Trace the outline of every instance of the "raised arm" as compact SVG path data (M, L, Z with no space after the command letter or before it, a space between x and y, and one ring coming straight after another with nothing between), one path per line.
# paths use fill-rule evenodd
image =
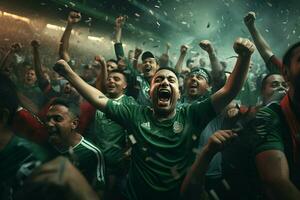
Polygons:
M139 71L138 66L138 62L139 58L143 51L142 49L136 48L134 54L133 68L138 71Z
M57 61L57 62L54 67L53 67L56 72L68 80L79 93L90 103L98 109L104 112L108 99L103 93L92 86L91 86L78 76L71 68L66 61L62 60Z
M40 45L38 41L37 40L33 40L31 43L31 45L33 49L33 59L34 67L37 78L38 84L41 90L44 91L46 87L50 84L49 82L44 75L42 71L40 58L39 51L39 47Z
M211 69L212 69L211 73L213 81L213 86L215 86L220 85L217 83L222 83L224 84L226 80L226 75L225 77L224 69L219 61L215 51L210 41L208 40L202 40L199 44L199 45L202 49L208 53L211 65Z
M12 44L10 48L4 56L1 61L0 66L0 72L2 73L5 67L10 64L9 62L14 53L20 51L20 50L22 47L20 43L16 43Z
M67 21L67 25L64 32L60 42L59 51L59 57L67 62L71 61L70 60L70 57L68 52L69 46L69 42L71 34L74 24L78 23L81 19L81 14L77 12L71 11L69 14Z
M180 49L180 55L177 62L175 66L175 70L179 75L182 71L182 67L184 59L187 53L188 47L189 46L183 45L182 45Z
M197 156L194 162L186 176L181 186L181 195L187 199L200 199L201 195L203 195L204 187L204 181L206 172L208 168L209 164L216 153L223 150L226 145L232 140L232 138L238 136L230 130L221 130L216 132L209 138L208 142Z
M249 12L244 18L244 22L250 33L254 42L257 48L259 53L265 62L266 64L269 60L274 54L272 51L271 47L269 45L265 40L259 31L256 27L254 22L255 22L256 17L254 12Z
M105 83L107 79L107 77L108 75L106 62L104 57L100 56L96 56L95 59L99 64L100 66L100 71L97 77L96 82L96 88L102 92L102 93L106 93L105 87Z
M127 18L128 17L122 16L120 16L116 18L115 23L115 45L114 43L115 52L117 59L117 60L124 59L125 57L124 51L121 40L122 32L122 28Z
M241 89L245 81L249 67L250 61L251 56L255 49L255 45L250 41L248 39L238 38L235 42L233 46L234 49L238 56L234 69L228 79L225 85L219 90L211 96L211 98L212 104L216 112L219 113L234 99Z
M256 165L261 179L264 185L266 190L265 190L268 197L273 200L285 200L287 199L292 200L296 200L300 199L300 192L290 180L289 175L289 169L286 157L285 157L284 153L278 150L267 150L269 151L264 151L256 155Z

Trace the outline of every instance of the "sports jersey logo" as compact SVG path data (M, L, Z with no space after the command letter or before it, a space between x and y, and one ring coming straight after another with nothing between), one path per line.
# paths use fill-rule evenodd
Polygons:
M178 133L182 132L183 128L183 124L179 122L175 121L173 125L173 131L174 133Z
M150 122L145 122L141 124L141 128L142 127L146 129L150 130Z

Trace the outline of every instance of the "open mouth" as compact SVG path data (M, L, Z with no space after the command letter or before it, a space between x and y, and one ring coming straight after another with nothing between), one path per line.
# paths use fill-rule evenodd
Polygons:
M189 86L190 89L194 89L198 88L198 86L197 82L192 82Z
M107 87L108 89L112 89L116 88L115 85L108 85Z
M147 65L145 69L145 73L146 71L147 73L151 71L152 69L151 65Z
M170 102L171 96L171 92L169 90L165 89L160 89L158 92L158 104L161 105L166 105Z

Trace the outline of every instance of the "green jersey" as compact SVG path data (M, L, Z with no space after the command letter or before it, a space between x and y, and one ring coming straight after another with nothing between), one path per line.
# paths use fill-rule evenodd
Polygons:
M86 140L82 137L80 142L76 145L68 150L63 151L59 150L50 144L42 147L39 151L40 153L42 150L45 155L43 161L48 161L53 159L58 156L64 156L68 158L78 169L92 186L95 189L103 189L105 182L105 167L104 158L102 152L94 145Z
M299 166L296 165L293 158L293 147L290 130L284 115L279 104L277 103L273 103L261 109L258 113L256 117L255 132L255 138L254 151L255 155L268 150L275 150L282 151L285 155L287 159L289 167L290 173L290 178L293 183L300 189L300 175Z
M123 104L109 100L106 107L106 114L111 118L125 127L133 135L129 135L132 144L132 158L127 185L126 192L129 199L160 199L171 198L176 199L180 198L179 190L182 180L187 172L187 168L192 164L195 158L195 153L193 153L193 148L196 148L199 142L199 135L211 119L212 120L216 115L211 103L211 99L209 98L201 102L195 102L189 105L177 108L175 116L171 119L160 122L155 117L153 111L150 107L128 104Z
M120 125L109 118L104 113L97 109L95 116L94 130L89 136L91 140L103 152L107 169L111 172L115 172L122 169L126 167L126 163L124 159L124 154L126 150L127 143L126 142L126 130ZM125 96L127 95L122 95L122 96L114 100L123 104L136 104L135 100L131 97Z
M76 166L79 170L93 187L95 189L102 189L105 183L105 177L104 172L105 168L104 159L102 152L94 145L86 140L82 137L81 141L75 146L72 149L74 154L70 155L70 151L63 152L60 154L69 158L74 161Z

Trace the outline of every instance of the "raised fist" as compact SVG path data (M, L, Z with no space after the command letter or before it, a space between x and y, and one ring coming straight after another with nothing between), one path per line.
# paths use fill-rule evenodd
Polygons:
M115 23L115 24L117 28L121 28L124 24L128 17L126 16L120 16L116 18Z
M171 45L170 43L166 43L166 48L169 49L170 49Z
M142 54L143 50L138 48L136 48L134 54L134 56L136 59L139 58L140 55Z
M256 18L255 13L256 12L251 12L253 11L249 12L248 13L244 18L244 22L246 26L249 26L254 25L254 22Z
M242 38L238 38L234 43L233 48L236 53L241 56L247 56L251 55L254 51L255 49L255 45L248 39Z
M71 11L69 14L68 19L68 23L73 24L78 23L81 19L81 14L78 12Z
M40 45L39 41L35 40L32 40L31 42L31 46L35 48L38 48Z
M202 40L199 44L199 45L204 51L209 52L209 53L213 51L213 48L211 42L208 40Z
M64 77L66 77L67 73L73 70L71 68L69 65L65 60L61 59L57 61L53 68L54 70L55 71L60 75Z
M11 46L11 51L14 52L19 52L20 51L22 47L21 43L13 43Z
M106 62L104 57L100 55L96 55L94 59L94 60L100 64L102 66L103 66L107 63Z
M182 45L180 49L180 52L183 53L187 53L188 47L187 45Z
M237 137L237 134L230 130L220 130L216 132L208 139L208 141L207 146L208 144L208 150L212 153L216 153L222 151L230 141L232 141L233 138Z

